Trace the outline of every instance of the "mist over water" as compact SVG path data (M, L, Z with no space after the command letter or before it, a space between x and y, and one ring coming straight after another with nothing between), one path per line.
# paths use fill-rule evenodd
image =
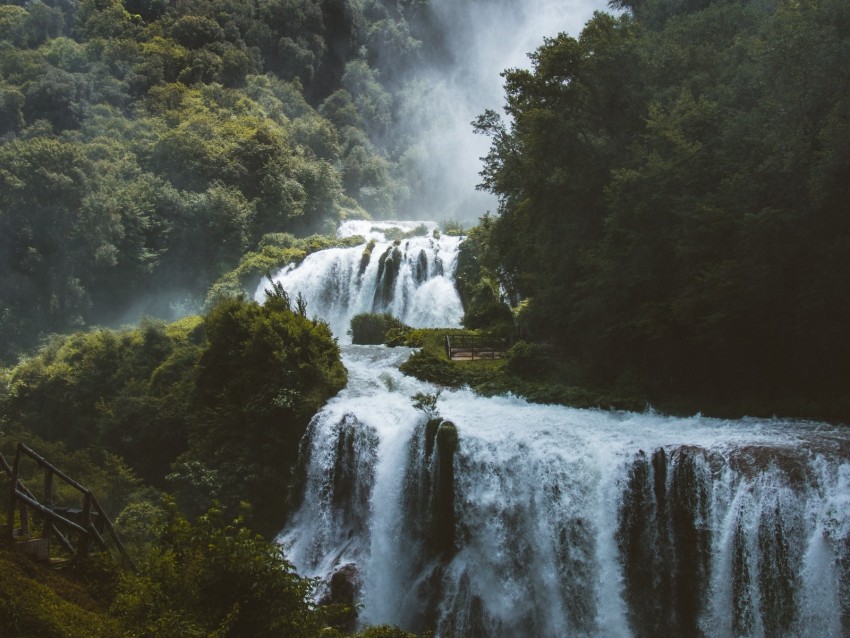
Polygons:
M531 66L527 55L542 44L544 37L553 37L562 31L576 37L593 12L607 9L606 0L532 0L524 3L511 0L474 0L463 2L448 0L432 0L431 6L444 39L445 58L431 65L417 68L403 99L400 125L409 131L416 142L406 158L406 172L414 191L421 195L411 211L401 211L407 216L474 221L486 212L496 210L495 196L474 190L480 180L481 158L488 153L489 139L473 133L470 123L487 108L501 111L504 101L502 73L505 69Z

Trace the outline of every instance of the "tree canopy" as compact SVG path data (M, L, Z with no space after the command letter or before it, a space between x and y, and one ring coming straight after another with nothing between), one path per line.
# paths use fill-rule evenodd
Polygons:
M146 314L170 318L198 309L210 285L269 233L305 234L331 231L346 215L392 215L410 194L404 187L400 162L410 141L391 125L398 117L398 85L393 72L416 59L419 41L411 26L424 9L420 4L385 0L320 0L143 2L139 0L50 0L0 6L0 270L0 361L10 363L46 335L97 324L118 325Z
M191 515L201 514L214 498L234 516L243 501L254 506L246 520L254 530L271 536L280 529L287 513L287 496L300 439L310 420L328 398L344 387L348 376L339 358L339 349L326 324L305 318L303 305L293 307L285 293L275 289L265 305L239 298L222 299L205 317L190 317L168 325L150 319L134 330L100 330L54 338L36 354L24 360L1 381L0 412L11 426L78 449L89 447L118 455L148 484L175 492L182 508Z
M846 64L850 47L850 8L840 0L767 1L723 0L684 3L661 0L615 3L628 10L618 16L596 13L577 39L563 34L548 40L531 56L532 68L505 71L508 124L492 111L481 115L474 126L493 140L482 174L484 187L498 195L501 209L488 234L488 247L513 304L525 299L523 320L539 339L550 340L582 365L589 378L611 382L636 379L652 393L676 392L720 399L801 397L815 405L840 395L850 376L850 344L845 327L850 319L850 227L846 214L850 168L850 73Z

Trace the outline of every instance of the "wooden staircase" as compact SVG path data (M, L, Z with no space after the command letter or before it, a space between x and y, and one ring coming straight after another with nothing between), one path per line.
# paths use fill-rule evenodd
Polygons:
M85 557L93 550L99 549L107 551L114 548L130 568L135 568L111 522L90 490L80 484L24 444L18 444L13 464L9 464L0 452L0 468L8 475L10 484L5 537L11 547L32 556L37 560L54 563L60 562L65 559L53 555L54 541L67 557ZM20 478L22 462L27 459L34 461L43 471L43 494L40 500L23 483ZM54 505L54 479L60 480L80 494L79 507Z

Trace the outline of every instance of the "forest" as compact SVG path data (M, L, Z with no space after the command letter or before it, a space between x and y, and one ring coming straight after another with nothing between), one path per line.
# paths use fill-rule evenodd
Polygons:
M268 233L332 233L341 217L395 214L412 197L401 172L412 142L392 126L403 88L396 78L415 57L421 43L411 33L412 25L426 28L427 17L418 2L280 0L276 2L88 0L38 1L0 4L0 266L4 274L0 283L0 362L13 363L18 353L31 350L43 335L135 321L144 314L174 318L200 309L208 287Z
M354 631L354 599L313 602L314 582L298 575L272 540L299 502L298 446L314 414L347 384L338 344L325 323L312 318L303 300L270 283L264 305L247 299L268 272L322 249L361 243L329 237L341 220L400 217L428 194L414 172L417 143L399 123L414 90L406 73L421 64L451 65L428 0L24 0L0 4L0 452L12 456L16 441L27 441L101 494L140 569L126 573L106 557L57 573L39 569L0 546L4 582L0 602L0 634L15 636L337 636ZM656 405L720 415L782 415L846 422L850 419L850 222L850 5L844 0L611 0L608 13L596 12L579 35L549 37L530 55L531 67L505 70L505 114L488 109L470 125L491 140L479 187L497 196L499 206L465 234L456 274L466 327L516 342L505 367L509 378L461 376L448 385L490 386L492 394L522 387L542 401L599 407L599 397L624 396L627 408ZM437 380L453 371L425 349L420 356ZM400 629L373 626L357 634L371 638L404 638ZM384 315L366 330L405 332ZM547 387L546 371L571 387L567 393Z
M500 282L528 339L547 342L579 371L583 382L636 389L653 403L684 396L689 407L729 414L780 414L847 420L850 413L846 390L850 374L850 224L847 217L850 189L850 6L841 0L788 2L779 0L614 0L620 15L596 13L577 38L563 35L547 40L531 57L532 68L505 71L507 120L490 110L475 121L476 130L493 138L482 174L484 187L499 196L499 212L480 226L488 272Z

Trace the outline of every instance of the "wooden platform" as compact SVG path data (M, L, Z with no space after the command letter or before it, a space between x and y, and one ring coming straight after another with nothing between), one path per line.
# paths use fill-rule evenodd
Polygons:
M507 349L507 345L479 335L447 335L445 339L446 352L450 360L457 361L491 360L501 358Z

